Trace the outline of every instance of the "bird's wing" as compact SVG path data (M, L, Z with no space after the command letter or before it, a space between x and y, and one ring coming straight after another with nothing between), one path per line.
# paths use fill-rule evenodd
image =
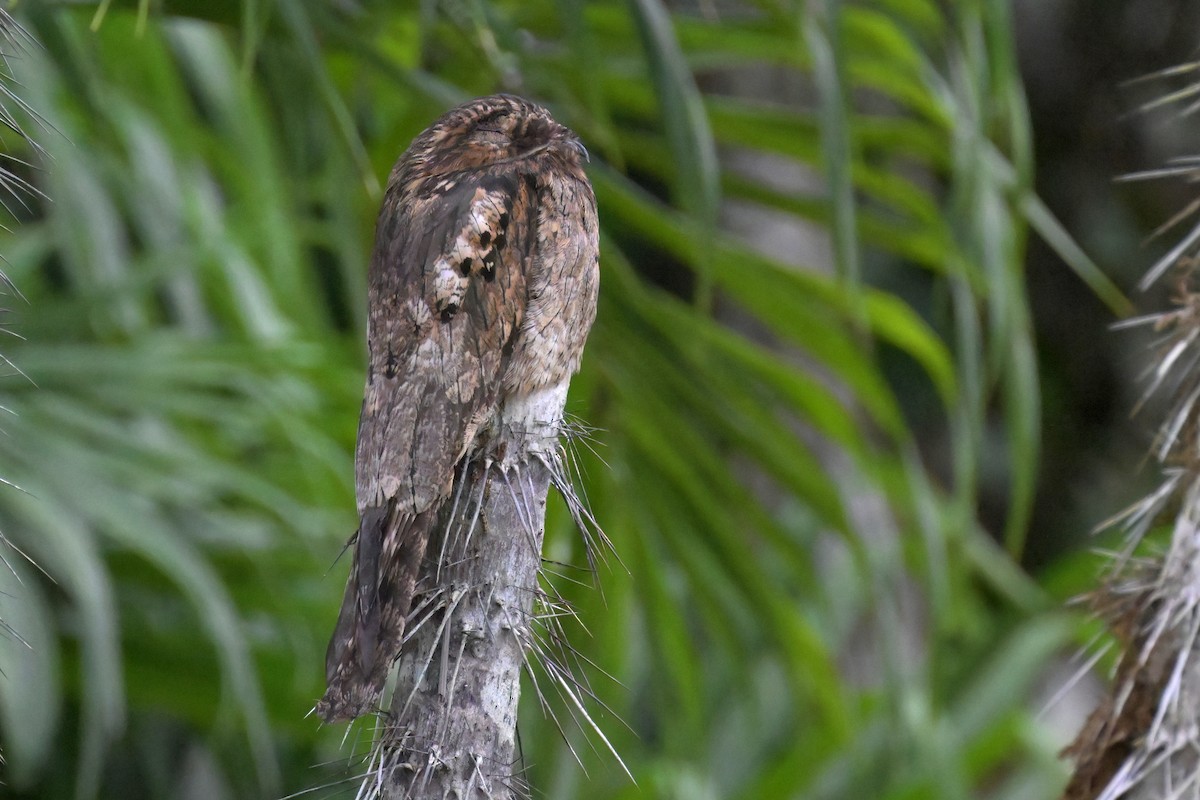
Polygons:
M373 701L398 650L430 528L452 485L454 467L497 402L506 365L520 331L526 299L526 278L536 239L535 186L515 172L456 173L416 184L393 183L381 209L369 280L368 371L356 452L356 488L360 521L352 569L339 619L327 653L328 716L358 715L364 697Z
M399 190L385 199L379 222L369 287L369 369L358 439L356 480L359 512L393 498L403 513L421 513L443 496L454 466L468 442L464 441L473 420L494 406L514 336L519 331L526 300L525 277L534 239L531 189L517 173L455 173L414 189L410 200Z

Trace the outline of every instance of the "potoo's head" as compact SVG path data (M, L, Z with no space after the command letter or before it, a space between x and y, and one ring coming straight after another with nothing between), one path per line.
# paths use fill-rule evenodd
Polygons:
M559 161L559 166L578 168L582 159L587 159L587 151L574 133L554 120L545 108L514 95L499 94L473 100L448 111L413 141L398 168L420 169L421 174L432 177L454 172L528 160L531 168L541 161Z

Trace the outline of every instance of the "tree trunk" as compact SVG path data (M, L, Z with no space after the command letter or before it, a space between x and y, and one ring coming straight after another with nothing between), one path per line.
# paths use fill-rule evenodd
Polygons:
M424 591L410 617L412 632L402 651L389 719L375 751L372 773L378 795L384 798L491 800L524 796L515 749L520 677L536 599L550 471L542 457L526 453L504 466L477 461L464 467L456 480L455 498L445 513L428 551Z
M1075 758L1075 770L1061 800L1157 800L1161 798L1200 799L1200 671L1200 488L1200 476L1193 474L1175 523L1171 545L1163 558L1119 564L1117 573L1092 596L1092 602L1109 624L1123 651L1112 687L1066 752Z

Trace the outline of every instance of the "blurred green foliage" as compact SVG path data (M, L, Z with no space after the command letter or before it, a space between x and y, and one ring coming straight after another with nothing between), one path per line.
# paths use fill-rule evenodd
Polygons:
M567 409L599 431L577 451L582 486L619 555L596 575L553 567L581 622L568 628L600 704L591 710L638 780L635 786L552 698L553 721L527 693L520 731L524 761L535 789L552 798L1051 798L1065 775L1029 708L1030 687L1050 658L1077 641L1079 625L1018 568L1039 458L1039 386L1021 266L1030 225L1116 310L1125 302L1032 195L1030 137L1007 16L1001 0L665 4L659 0L386 3L381 1L18 3L18 18L41 44L10 59L24 101L49 123L27 125L48 153L27 175L49 199L27 197L0 240L8 275L27 299L13 301L4 353L23 373L3 380L3 477L21 488L0 490L0 532L38 565L9 553L12 571L0 570L0 616L21 635L0 640L4 791L18 797L212 798L353 795L366 729L322 729L305 715L322 689L323 650L341 595L345 563L330 568L352 529L352 451L362 379L365 268L382 178L410 139L453 102L502 88L542 100L588 143L603 227L601 311ZM781 261L722 223L730 201L832 243L830 265ZM733 167L731 155L748 155L820 176L808 193ZM585 565L580 538L557 505L548 519L548 559ZM766 73L796 89L794 102L770 102L733 90L739 76ZM989 534L979 520L980 485L1007 486L1002 526ZM921 290L901 297L876 278L900 273Z

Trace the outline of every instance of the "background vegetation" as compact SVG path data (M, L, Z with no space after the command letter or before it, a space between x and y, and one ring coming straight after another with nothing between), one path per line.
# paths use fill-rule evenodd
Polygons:
M577 452L582 485L617 552L589 579L582 542L561 508L551 508L547 572L580 615L567 631L598 702L589 710L638 779L633 785L571 706L549 692L544 711L527 685L521 750L535 789L548 798L1054 798L1066 778L1054 752L1070 736L1037 720L1060 660L1089 640L1089 624L1061 610L1063 599L1089 586L1095 564L1069 545L1118 503L1070 504L1088 431L1108 435L1079 399L1094 387L1044 367L1047 358L1074 363L1128 301L1069 237L1034 190L1034 142L1007 1L876 2L421 2L19 2L14 12L36 42L7 55L16 94L5 106L46 151L9 138L10 170L30 181L0 242L13 285L4 355L15 366L0 386L5 413L0 518L11 570L0 569L0 617L17 632L0 641L3 793L16 797L217 798L354 795L364 730L321 729L306 713L321 690L323 654L347 567L333 562L352 528L352 451L361 387L365 265L382 179L410 139L450 104L500 88L540 99L587 141L603 225L602 306L568 409L598 431ZM1027 276L1028 241L1061 259ZM1037 308L1057 317L1039 351ZM1110 414L1126 411L1110 381ZM1117 168L1085 163L1104 182ZM1087 228L1112 235L1114 216Z

